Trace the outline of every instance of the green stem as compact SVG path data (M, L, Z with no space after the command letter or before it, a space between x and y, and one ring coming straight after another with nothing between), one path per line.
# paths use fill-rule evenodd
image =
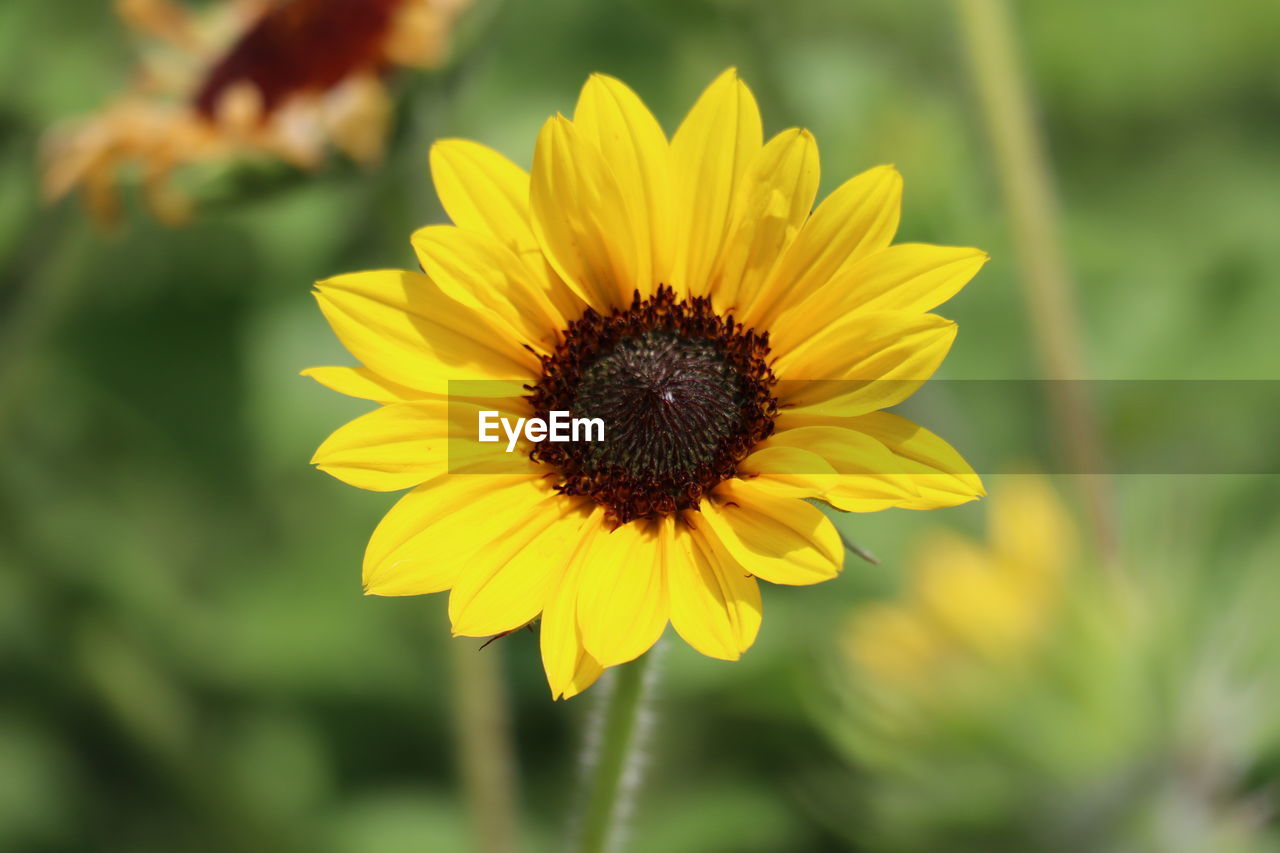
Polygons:
M610 689L601 699L589 738L584 770L584 804L577 842L572 848L577 853L616 853L620 848L623 824L639 781L638 755L643 736L645 708L655 680L657 648L635 660L612 670Z
M469 810L475 849L479 853L513 853L518 849L515 771L506 696L500 670L500 643L478 652L474 643L455 639L448 643L453 660L454 722L457 738L457 758Z
M22 409L17 400L41 359L34 358L74 303L81 288L91 283L91 276L75 274L81 246L88 234L74 219L75 208L65 200L56 207L33 214L26 221L24 233L12 244L16 247L12 258L0 260L0 435Z
M1002 190L1006 215L1021 269L1022 281L1042 372L1049 381L1049 401L1065 456L1073 471L1079 472L1093 538L1100 553L1114 570L1119 571L1110 485L1102 473L1103 446L1092 401L1084 391L1084 374L1083 344L1072 281L1061 236L1051 168L1039 127L1035 120L1026 73L1019 59L1016 39L1007 0L955 0Z

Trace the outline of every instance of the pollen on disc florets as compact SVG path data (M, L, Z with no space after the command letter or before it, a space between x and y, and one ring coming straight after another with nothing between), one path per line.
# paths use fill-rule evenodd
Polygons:
M536 415L545 418L553 410L569 411L573 417L603 419L604 440L592 442L539 442L531 453L532 459L554 466L561 478L556 488L564 494L586 496L603 506L616 523L668 515L693 507L718 483L735 475L742 458L772 433L779 403L771 393L776 380L768 364L768 337L718 314L705 297L678 300L666 286L644 300L636 293L628 309L615 309L607 316L589 309L566 329L554 353L542 357L542 377L527 397Z

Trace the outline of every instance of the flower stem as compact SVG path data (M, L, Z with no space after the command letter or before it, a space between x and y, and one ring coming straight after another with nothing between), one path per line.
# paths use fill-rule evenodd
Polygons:
M501 677L499 648L495 646L478 653L474 644L455 639L448 643L453 660L454 722L457 735L457 758L469 809L475 850L479 853L513 853L518 849L514 766L506 697Z
M644 739L646 709L656 678L656 647L635 661L613 668L608 692L601 696L589 734L584 763L583 809L575 843L571 849L578 853L616 853L620 848L624 827L639 780L639 750Z
M1072 281L1061 236L1051 170L1043 138L1034 117L1026 73L1020 61L1007 0L956 0L956 6L1003 193L1005 211L1021 269L1021 277L1042 371L1048 382L1049 401L1065 456L1072 471L1079 473L1092 535L1100 555L1118 572L1116 531L1114 527L1110 486L1103 474L1103 448L1092 400L1085 392L1084 375L1083 344Z

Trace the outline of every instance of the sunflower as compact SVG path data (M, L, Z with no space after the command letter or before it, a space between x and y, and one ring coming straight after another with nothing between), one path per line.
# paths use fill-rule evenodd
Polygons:
M845 512L946 507L981 496L981 482L957 452L936 435L884 409L903 401L936 370L954 340L956 324L928 312L963 286L987 259L979 249L891 243L899 220L901 178L887 165L849 179L813 210L819 175L816 142L805 129L786 130L765 143L754 96L730 68L705 90L671 140L633 91L611 76L590 76L571 119L557 114L539 132L530 173L483 145L457 139L436 142L430 156L434 184L453 225L422 227L411 240L424 272L378 271L339 276L317 284L317 301L339 339L363 366L311 368L303 373L339 392L383 404L336 431L316 452L313 464L353 486L376 490L411 489L380 522L367 547L362 580L369 595L411 595L447 591L454 636L494 637L540 619L540 649L553 697L573 697L608 668L644 655L670 624L692 647L711 657L734 660L753 643L761 623L760 580L786 585L814 584L839 574L845 550L836 528L810 498ZM476 441L477 416L488 408L531 419L560 411L604 421L603 441L553 442L526 430L519 455ZM518 388L500 401L465 380Z

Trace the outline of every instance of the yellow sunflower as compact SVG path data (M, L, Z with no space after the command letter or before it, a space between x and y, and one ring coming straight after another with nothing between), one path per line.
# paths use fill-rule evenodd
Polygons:
M575 696L608 668L645 654L670 624L698 652L734 660L752 644L762 621L758 579L790 586L834 578L841 569L845 550L835 526L808 498L853 512L952 506L984 494L977 475L943 439L885 409L904 400L937 369L954 339L956 324L928 312L958 291L987 260L979 249L891 243L899 220L901 177L886 165L847 180L814 210L819 177L817 144L808 130L789 129L765 142L754 96L731 68L708 86L670 141L637 95L616 79L594 74L581 92L573 117L553 116L539 133L530 174L483 144L442 140L430 151L433 182L453 225L424 227L411 240L425 272L379 271L339 276L317 284L316 299L338 337L362 367L318 367L303 372L332 389L383 405L337 430L318 450L312 462L350 485L373 490L412 489L384 517L367 545L362 582L370 595L408 595L450 591L449 614L455 636L494 637L539 619L542 656L553 697ZM559 411L604 421L603 440L556 442L526 430L514 455L500 443L477 443L477 416L487 408L530 419ZM512 383L523 390L501 402L457 395L462 379Z

